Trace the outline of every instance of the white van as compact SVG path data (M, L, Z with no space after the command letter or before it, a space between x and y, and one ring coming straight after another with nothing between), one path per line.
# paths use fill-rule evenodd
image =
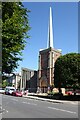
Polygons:
M17 90L14 88L16 87L6 86L5 90L5 94L7 94L11 95L13 91Z

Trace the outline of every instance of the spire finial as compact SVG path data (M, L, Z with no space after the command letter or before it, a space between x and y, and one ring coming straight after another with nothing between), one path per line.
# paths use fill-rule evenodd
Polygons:
M48 48L51 47L53 48L53 31L52 18L52 10L50 6L50 15L49 20L48 33L48 47L47 45Z

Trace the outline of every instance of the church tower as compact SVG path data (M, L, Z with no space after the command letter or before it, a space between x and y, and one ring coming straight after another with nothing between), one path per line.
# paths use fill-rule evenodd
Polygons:
M54 49L53 46L53 30L52 15L52 10L50 6L50 13L49 20L48 31L48 35L47 48L39 51L39 55L38 66L38 73L37 86L40 88L41 92L47 92L48 88L53 85L54 87L54 66L55 62L60 55L61 55L61 51L59 50Z
M50 6L50 15L49 20L48 33L48 37L47 48L48 48L52 47L53 49L53 31L52 18L52 10Z

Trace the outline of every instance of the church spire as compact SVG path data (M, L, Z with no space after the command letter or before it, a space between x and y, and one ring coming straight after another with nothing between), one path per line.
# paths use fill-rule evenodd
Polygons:
M52 18L52 10L50 6L50 15L49 20L48 33L48 45L47 46L48 48L51 47L53 48L53 31Z

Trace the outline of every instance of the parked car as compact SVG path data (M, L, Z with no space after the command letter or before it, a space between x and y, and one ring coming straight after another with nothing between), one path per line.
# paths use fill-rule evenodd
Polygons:
M76 91L76 95L80 95L80 90L78 88Z
M15 87L7 86L5 89L5 94L8 95L12 95L12 93L15 89L16 91Z
M5 88L0 88L0 94L5 94Z
M69 95L73 95L73 92L71 91L66 91L65 94Z
M13 96L17 96L22 97L23 95L22 91L16 90L17 91L13 91L12 94Z

